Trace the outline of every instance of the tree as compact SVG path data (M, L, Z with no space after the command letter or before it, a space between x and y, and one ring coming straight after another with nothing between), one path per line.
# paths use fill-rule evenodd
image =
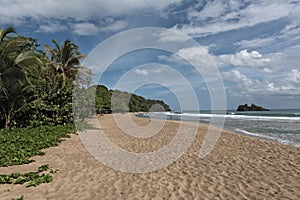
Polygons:
M67 78L70 78L74 80L77 74L81 59L85 58L85 55L81 54L78 50L78 46L70 41L71 40L66 40L62 43L61 47L55 39L52 40L56 48L51 48L47 45L45 45L45 49L47 50L50 55L51 62L48 64L51 66L58 72L62 79L62 85L64 88L66 81Z
M10 127L11 122L17 113L23 111L34 98L27 96L32 94L32 86L27 78L27 74L31 74L32 68L39 67L41 64L40 60L31 52L28 50L24 50L28 44L28 40L26 38L17 36L13 37L8 36L16 31L13 27L8 27L4 29L0 29L0 105L1 103L0 112L0 120L4 120L4 124L5 128Z

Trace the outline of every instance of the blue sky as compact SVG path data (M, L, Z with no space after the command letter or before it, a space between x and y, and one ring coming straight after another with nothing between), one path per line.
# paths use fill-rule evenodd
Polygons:
M184 90L191 87L199 103L200 109L210 109L212 89L207 87L203 74L199 74L191 64L185 61L182 57L204 67L210 67L211 63L216 66L222 78L226 94L226 104L229 109L236 108L238 104L255 103L270 108L300 108L300 2L293 0L254 1L212 0L197 1L193 0L89 0L82 1L76 0L52 1L40 0L1 0L0 5L0 26L14 25L19 34L37 38L42 46L50 43L54 37L60 42L70 39L79 45L81 52L88 55L99 44L112 36L121 32L135 28L150 27L159 27L178 31L198 42L203 48L185 47L174 53L156 49L140 49L121 56L106 69L99 81L111 88L126 89L149 98L160 99L171 105L173 110L186 109L196 109L191 102L192 96ZM161 34L161 39L175 43L181 42L169 34ZM112 53L117 50L117 43L106 50ZM128 80L125 85L118 83L122 80ZM121 79L126 75L127 79Z

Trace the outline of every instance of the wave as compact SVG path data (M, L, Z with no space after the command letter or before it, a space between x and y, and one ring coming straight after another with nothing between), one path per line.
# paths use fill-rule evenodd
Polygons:
M257 120L268 120L266 121L275 120L288 120L299 121L300 119L300 117L281 116L275 115L277 116L271 115L267 116L255 115L245 115L232 113L228 114L215 114L189 113L185 113L179 114L170 112L166 112L164 113L165 115L170 116L180 116L183 118L187 117L194 118L217 118L234 119L238 119ZM163 113L161 113L159 114L163 114Z
M299 123L300 119L299 115L291 117L283 116L264 116L246 115L236 114L236 112L230 112L222 114L200 113L191 113L185 112L181 113L165 112L153 112L149 113L146 113L147 116L152 118L175 120L193 121L196 122L209 123L214 117L216 121L218 118L225 118L225 128L233 131L238 133L260 138L277 142L284 144L300 147L300 134L298 134L300 129Z
M280 117L295 117L300 116L300 113L289 113L273 112L257 112L254 111L250 112L229 112L226 114L231 115L238 115L255 116L272 116L277 117L275 116Z
M291 145L291 146L300 147L300 144L298 144L289 140L284 139L276 137L269 136L260 134L261 133L255 133L240 129L236 128L235 131L235 132L239 132L239 133L247 135L256 137L269 140L272 141L278 142L282 144Z

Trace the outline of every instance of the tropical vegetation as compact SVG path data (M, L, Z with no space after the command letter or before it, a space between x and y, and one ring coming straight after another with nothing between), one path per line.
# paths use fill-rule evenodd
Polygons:
M57 126L41 126L33 128L6 129L0 129L0 167L4 167L6 166L26 164L35 161L30 159L32 156L39 155L44 155L42 149L58 145L63 139L69 137L71 133L75 132L74 125L59 125Z
M46 52L38 49L39 45L35 39L25 37L16 35L15 28L8 27L4 29L0 29L0 118L0 127L6 128L15 127L34 127L44 125L65 125L73 122L72 109L72 100L73 82L77 74L80 64L80 60L85 57L78 50L78 46L69 40L64 41L60 46L56 40L53 40L54 49L47 45L45 46Z
M13 173L8 175L4 175L0 174L0 184L21 184L28 183L26 187L30 187L34 186L35 187L43 183L48 183L53 181L53 177L50 175L58 172L58 170L50 168L48 164L47 165L43 165L39 167L37 171L31 172L27 172L22 174L20 173Z
M41 47L36 39L19 35L13 27L8 27L4 28L0 28L0 167L4 167L14 165L26 164L35 161L30 158L36 155L44 155L42 149L57 145L65 138L76 131L73 121L80 120L79 126L83 128L88 127L84 122L87 117L94 111L100 113L104 110L113 110L117 112L132 111L130 112L149 111L155 105L161 105L162 110L170 110L169 106L162 101L146 99L137 95L117 90L110 90L106 87L102 85L91 86L91 72L88 68L81 65L81 61L85 58L85 55L81 54L77 45L69 40L65 40L61 44L54 39L51 46L47 45ZM0 175L0 184L21 184L28 182L28 187L35 186L45 182L51 182L52 178L51 173L58 170L49 169L49 165L45 164L39 168L37 172L30 172L22 174L18 173ZM93 92L95 101L88 99ZM72 97L75 90L79 95ZM78 112L72 113L78 107ZM76 101L72 101L75 97Z
M98 85L96 86L92 86L88 89L94 89L95 91L95 103L96 113L100 113L104 110L111 110L115 112L138 112L159 111L169 111L171 110L169 106L162 101L161 100L157 100L147 99L141 96L134 94L118 90L108 90L107 86L102 85ZM154 105L161 105L156 107Z
M64 41L60 46L57 41L53 40L53 48L46 46L44 51L35 39L22 36L16 34L16 30L12 27L7 27L0 30L0 167L25 164L35 161L30 158L36 155L44 155L42 149L57 145L64 138L75 132L75 128L73 124L72 105L72 94L74 86L73 82L79 70L80 62L84 57L79 51L77 45L68 40ZM27 187L33 186L52 181L51 173L56 172L58 170L48 169L45 165L40 167L37 172L28 172L23 174L15 173L6 175L1 173L0 178L0 184L21 184L28 182ZM78 85L88 84L90 72L87 69Z

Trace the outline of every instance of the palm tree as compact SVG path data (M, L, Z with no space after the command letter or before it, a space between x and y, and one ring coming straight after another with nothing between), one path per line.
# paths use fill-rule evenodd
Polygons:
M54 50L47 45L45 45L45 49L47 50L50 55L51 59L50 65L53 66L62 78L62 85L64 88L66 81L67 78L70 78L74 80L77 74L81 59L85 58L85 55L81 54L78 50L78 46L70 41L71 40L66 40L62 43L61 47L58 43L54 38L52 41L53 42L55 46Z
M41 64L34 54L28 51L22 51L23 47L27 44L26 38L20 37L9 37L9 34L16 33L14 27L8 27L4 29L0 29L0 91L5 92L8 88L9 83L26 82L26 76L24 76L32 67L37 64Z
M36 67L41 66L41 62L33 53L29 51L25 51L24 48L29 42L23 37L10 37L9 34L15 33L15 29L12 27L8 27L4 29L0 29L0 105L0 120L5 120L5 127L8 128L14 116L19 112L23 110L26 106L32 99L27 97L30 88L32 87L26 75L32 72L32 68Z

